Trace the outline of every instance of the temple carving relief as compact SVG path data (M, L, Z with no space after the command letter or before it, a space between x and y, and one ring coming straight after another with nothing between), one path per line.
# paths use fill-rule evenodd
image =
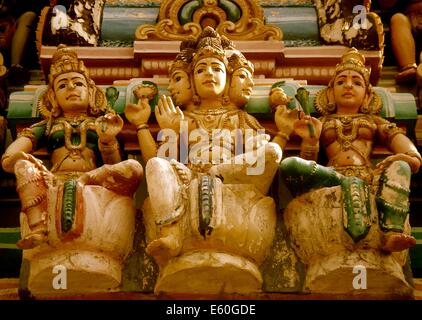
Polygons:
M19 206L19 237L11 246L23 252L19 277L21 298L44 298L126 294L145 297L277 298L285 294L327 298L414 298L410 260L411 250L419 245L411 223L412 182L422 163L413 130L418 117L415 95L378 86L384 51L384 30L378 16L371 11L371 1L331 1L287 0L276 4L272 1L229 0L95 1L53 1L43 10L37 32L38 55L45 83L27 86L10 94L7 99L7 141L1 160L3 171L15 183ZM318 45L301 44L292 39L292 26L281 17L299 7L310 17L302 28L315 28ZM59 291L54 287L57 265L67 271L67 289ZM354 5L368 12L368 28L356 28ZM356 268L365 269L366 286L364 291L356 286ZM8 73L0 54L0 80ZM113 39L119 31L124 41Z

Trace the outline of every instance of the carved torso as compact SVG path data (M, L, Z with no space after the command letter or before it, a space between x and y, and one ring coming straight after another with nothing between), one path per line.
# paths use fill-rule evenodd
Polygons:
M360 114L352 115L330 115L322 118L323 126L321 136L321 140L326 151L329 161L328 165L333 167L346 166L362 166L369 165L369 159L372 151L374 138L377 131L377 125L374 120L370 115Z
M201 148L196 153L199 157L198 161L202 160L210 164L229 159L236 155L244 152L243 145L245 141L249 136L245 133L245 129L252 129L250 133L259 129L263 129L256 119L242 110L236 109L229 109L221 108L204 112L197 110L190 112L184 112L187 118L194 119L195 127L202 136L208 136L208 144L204 144L200 146L197 142L196 138L191 136L189 140L189 148ZM215 157L216 154L220 155L218 161ZM241 146L241 152L235 150Z

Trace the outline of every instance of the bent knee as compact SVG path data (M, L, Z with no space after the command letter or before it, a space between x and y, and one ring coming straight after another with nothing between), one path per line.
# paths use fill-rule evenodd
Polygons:
M392 29L399 28L403 29L404 28L408 28L410 31L411 27L409 18L405 15L401 13L395 13L391 18L390 22L390 26Z
M304 167L308 166L309 161L303 159L299 157L290 157L283 159L280 164L279 167L282 173L286 173L293 174L298 173L302 171Z

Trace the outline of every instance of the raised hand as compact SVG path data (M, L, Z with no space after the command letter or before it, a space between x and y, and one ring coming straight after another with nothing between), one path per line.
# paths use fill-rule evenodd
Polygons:
M274 120L278 129L279 133L280 131L288 135L290 135L293 131L295 122L298 121L298 111L297 109L289 110L286 105L279 105L276 107L276 111L274 116Z
M151 108L148 102L148 98L142 98L140 99L139 99L137 104L134 104L130 103L126 105L125 110L124 112L126 117L129 122L137 126L147 123L149 118L151 114Z
M162 95L159 99L157 106L155 109L155 113L157 121L161 129L167 128L172 129L178 133L180 129L180 121L184 119L183 113L179 107L175 107L170 97Z
M305 114L304 112L300 112L300 119L294 122L294 132L304 140L313 141L318 141L321 134L322 128L322 124L319 120L315 118Z
M95 123L96 127L96 131L99 137L100 142L106 144L113 142L118 134L123 128L123 119L116 113L109 112L105 115L100 117L96 119Z

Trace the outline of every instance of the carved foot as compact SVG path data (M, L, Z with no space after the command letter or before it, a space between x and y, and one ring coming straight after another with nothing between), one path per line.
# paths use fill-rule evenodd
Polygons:
M17 242L16 244L19 248L24 249L31 249L36 247L47 241L47 232L43 230L38 230L29 234L25 237Z
M384 244L382 248L384 251L389 252L397 252L405 250L412 247L417 244L416 243L416 239L412 236L401 233L392 232L384 235Z
M161 238L154 240L147 245L146 251L149 255L153 256L157 263L161 265L165 264L169 259L178 255L182 247L180 241L173 235L169 235L169 236Z
M415 82L416 78L417 65L416 64L412 64L407 66L401 69L401 71L396 75L395 79L398 84L404 84L411 83Z

